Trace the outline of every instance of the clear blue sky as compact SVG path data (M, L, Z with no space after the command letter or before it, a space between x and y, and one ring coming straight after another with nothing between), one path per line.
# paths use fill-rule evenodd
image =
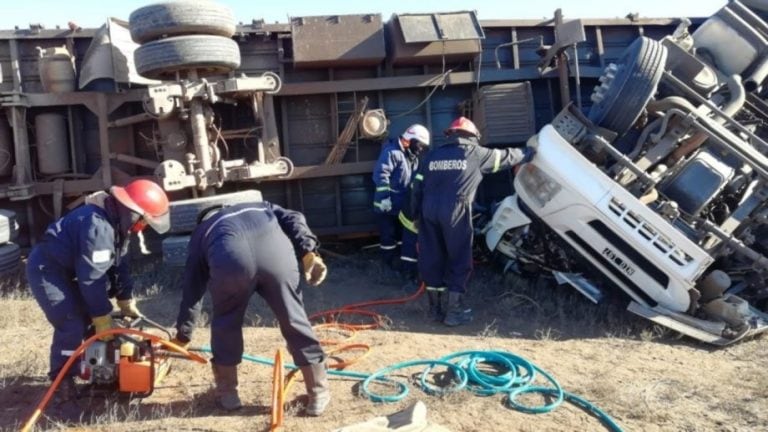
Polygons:
M477 10L480 19L514 19L551 17L556 8L561 7L566 18L589 18L622 17L631 12L637 12L644 17L698 17L710 15L727 3L727 0L495 0L460 1L456 0L386 0L375 2L328 0L296 1L283 0L218 0L232 8L238 21L249 22L255 18L262 18L269 22L287 22L287 16L327 15L353 13L381 13L386 20L392 13L433 12L465 10ZM106 17L113 16L127 20L132 10L158 1L143 0L3 0L0 9L0 29L12 29L15 25L25 29L31 23L42 23L46 28L63 27L71 20L83 27L96 27L105 22Z

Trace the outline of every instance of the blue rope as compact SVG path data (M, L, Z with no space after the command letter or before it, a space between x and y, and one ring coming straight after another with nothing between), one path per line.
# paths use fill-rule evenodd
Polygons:
M501 393L506 395L505 403L509 407L525 413L536 414L548 413L557 408L563 401L567 401L600 420L608 430L615 432L623 432L622 428L606 413L596 406L579 396L563 390L559 383L547 372L523 357L504 351L476 351L472 350L453 353L435 360L418 360L401 362L378 370L371 374L336 370L328 370L328 374L338 376L363 380L361 391L373 402L396 402L405 398L409 393L409 387L404 383L387 377L396 371L421 366L426 366L419 379L421 390L432 395L442 395L467 389L479 395L488 396ZM445 367L452 375L452 384L446 387L430 384L427 379L435 367ZM538 406L525 405L517 401L519 395L535 393L554 398L551 402ZM377 394L369 388L374 381L398 388L395 394ZM247 355L242 355L244 360L271 366L275 363L271 359ZM496 370L506 371L499 374L484 373L479 366L484 364L494 366ZM543 376L550 386L532 385L538 375ZM283 366L287 369L297 369L295 365L288 363ZM210 353L209 346L195 350Z

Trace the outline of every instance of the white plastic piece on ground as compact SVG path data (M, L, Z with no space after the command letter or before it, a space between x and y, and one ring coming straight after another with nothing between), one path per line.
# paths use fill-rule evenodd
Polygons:
M441 426L434 424L430 424L427 419L427 409L425 404L421 401L417 401L405 409L387 416L377 417L368 421L336 429L332 432L390 432L394 431L401 432L450 432L449 430Z
M751 316L750 325L734 338L725 338L721 336L722 330L725 325L698 319L691 316L671 311L659 306L652 308L641 305L633 301L629 305L627 310L656 323L703 342L720 346L730 345L742 339L768 331L768 314L763 313L754 308L750 307Z
M552 272L559 285L566 284L566 283L570 285L591 301L596 304L602 300L604 293L596 286L582 275L574 273Z

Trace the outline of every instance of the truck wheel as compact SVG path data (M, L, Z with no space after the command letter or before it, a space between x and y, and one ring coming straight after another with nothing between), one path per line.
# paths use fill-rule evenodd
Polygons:
M8 243L0 246L0 274L8 273L17 270L19 267L21 252L20 247L16 244L12 243Z
M198 218L201 212L214 206L231 205L248 202L258 202L263 200L261 192L254 190L247 190L237 192L201 198L184 200L171 202L170 207L170 216L171 226L168 234L191 233L197 224Z
M16 213L10 210L0 209L0 244L4 244L10 241L14 241L18 236L18 231L19 227L16 218Z
M194 2L171 2L149 5L138 9L131 13L129 20L130 33L133 40L140 44L166 37L197 34L206 35L216 35L229 38L233 36L236 30L235 19L231 9L225 6L206 1Z
M198 35L172 37L147 43L134 50L134 59L138 73L148 78L155 79L174 79L176 72L195 69L202 75L225 74L240 66L240 53L238 45L234 40L220 36Z
M623 53L617 64L610 64L600 78L602 84L596 88L591 97L593 104L588 114L589 119L597 125L613 131L622 136L636 121L655 92L664 70L667 56L667 49L661 43L646 37L639 37Z

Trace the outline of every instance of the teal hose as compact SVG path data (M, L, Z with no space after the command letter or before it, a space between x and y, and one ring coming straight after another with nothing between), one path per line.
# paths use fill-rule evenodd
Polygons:
M504 351L462 351L434 360L419 360L402 362L381 369L371 374L334 370L327 371L331 375L363 380L361 391L374 402L396 402L405 398L410 392L406 384L386 377L395 371L420 366L426 366L419 379L422 390L431 395L441 395L467 389L479 395L488 396L501 393L506 395L505 403L509 407L525 413L536 414L548 413L557 408L563 401L567 401L600 420L608 430L615 432L623 432L622 428L606 413L596 406L579 396L563 390L559 383L547 372L523 357ZM452 375L452 385L445 387L432 385L427 380L434 367L443 367L449 370ZM517 401L519 395L535 393L555 398L552 402L538 406L525 405ZM374 382L397 386L397 393L385 395L374 393L369 386ZM245 354L242 358L247 361L271 366L275 363L270 359ZM489 374L482 371L479 366L483 364L491 365L505 372L501 374ZM532 385L538 375L542 375L551 386ZM297 369L295 365L287 363L283 366L287 369ZM209 346L195 350L210 353Z

